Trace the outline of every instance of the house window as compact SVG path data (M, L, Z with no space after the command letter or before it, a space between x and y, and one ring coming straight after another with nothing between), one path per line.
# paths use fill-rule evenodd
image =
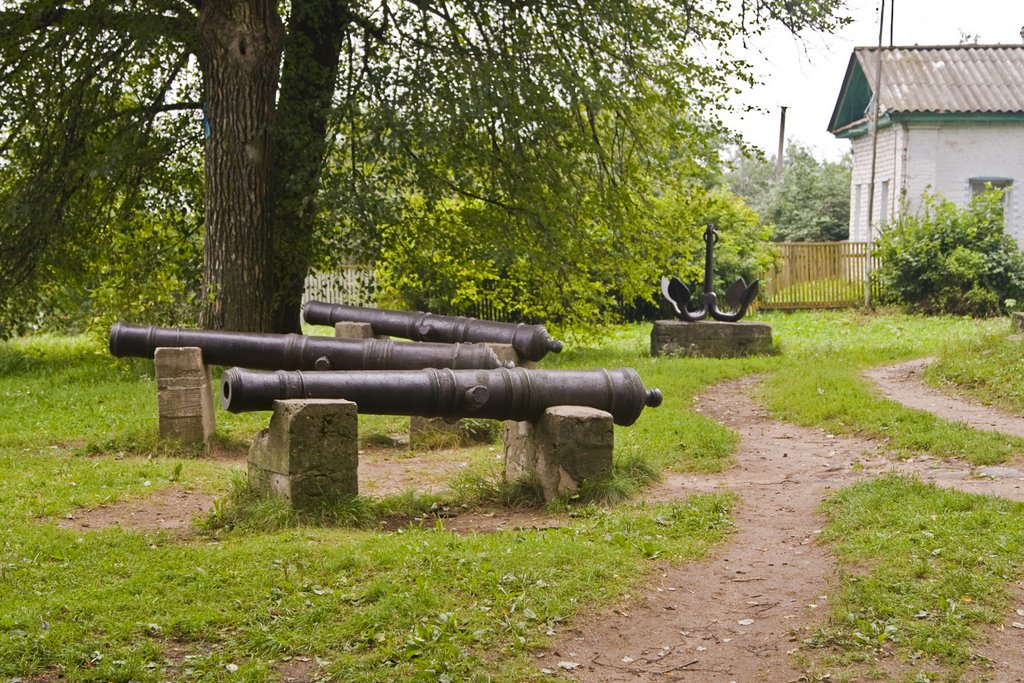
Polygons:
M889 193L890 181L886 180L881 182L881 195L879 215L879 225L884 226L888 224L889 212Z
M971 200L988 190L1005 190L1002 196L1001 201L1003 208L1007 207L1011 188L1013 183L1013 179L1003 178L973 178L969 180Z
M850 238L854 240L860 238L861 214L862 184L857 184L854 189L854 202L852 218L852 228Z

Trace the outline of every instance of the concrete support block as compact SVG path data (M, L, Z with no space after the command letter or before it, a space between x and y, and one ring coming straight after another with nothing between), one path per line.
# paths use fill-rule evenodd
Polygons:
M511 344L497 343L486 343L492 349L499 360L507 362L510 361L516 365L514 366L530 369L536 368L536 362L527 360L522 360Z
M564 493L575 491L584 479L611 475L614 440L614 428L612 416L607 412L587 407L571 406L560 406L547 409L537 422L519 422L509 421L505 423L505 480L512 481L525 478L536 479L542 488L545 500L549 501Z
M691 322L672 320L659 320L654 322L651 336L651 356L672 355L723 358L773 353L771 326L765 323L747 322L725 322L710 320Z
M258 433L249 451L248 464L250 486L259 493L283 498L297 508L309 508L325 500L358 495L358 420L356 403L344 400L275 400L270 426Z
M367 339L374 338L373 326L369 323L343 321L335 323L334 328L336 338L352 339Z
M178 348L156 348L154 355L158 405L159 431L161 437L175 439L189 445L200 444L206 447L215 431L214 405L211 387L211 377L209 367L203 364L201 349L194 347Z
M1024 333L1024 312L1013 312L1011 318L1011 333L1018 334Z

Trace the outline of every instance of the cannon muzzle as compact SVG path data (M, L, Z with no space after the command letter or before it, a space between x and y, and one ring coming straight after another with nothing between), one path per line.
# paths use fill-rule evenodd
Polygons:
M303 309L304 320L309 324L322 325L333 325L338 322L359 322L371 324L375 333L419 341L440 342L502 343L511 345L522 360L540 361L549 351L559 353L563 346L561 341L551 338L543 326L481 320L472 318L434 315L430 313L397 311L311 301Z
M136 326L115 323L110 330L109 347L112 355L152 358L157 347L197 347L201 349L204 363L269 370L354 370L444 368L503 368L507 363L499 360L492 349L483 344L451 344L400 342L374 339L340 339L292 334L250 334L222 331L191 330Z
M231 412L270 410L275 400L296 399L346 399L357 403L359 412L369 414L411 415L456 419L470 417L510 420L538 420L547 408L562 405L586 406L606 411L612 415L615 424L632 425L645 407L657 407L663 397L658 389L645 389L639 375L631 368L581 371L565 370L528 370L521 368L482 370L429 369L410 371L320 372L283 371L262 373L233 368L222 374L221 407Z

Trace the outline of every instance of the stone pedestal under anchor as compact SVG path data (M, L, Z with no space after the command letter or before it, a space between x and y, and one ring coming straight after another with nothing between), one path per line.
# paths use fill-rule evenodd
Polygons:
M721 358L755 355L768 355L775 353L770 324L754 322L724 322L707 320L696 322L669 320L659 320L654 322L651 334L651 356L691 356Z

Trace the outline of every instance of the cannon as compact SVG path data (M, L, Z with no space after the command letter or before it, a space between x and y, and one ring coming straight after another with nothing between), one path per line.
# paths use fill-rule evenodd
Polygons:
M512 364L499 360L492 349L483 344L448 344L405 342L373 339L340 339L292 334L248 334L224 331L190 330L128 325L116 322L110 330L109 348L112 355L152 358L157 347L197 347L202 349L203 363L271 370L365 370L388 369L405 370L429 367L478 368L492 369Z
M482 342L510 344L522 360L540 361L549 351L559 353L563 343L551 337L543 326L481 320L472 318L435 315L423 312L410 312L368 308L314 301L309 301L303 309L304 320L309 324L322 325L333 325L339 322L358 322L371 324L375 333L419 341L438 342Z
M280 371L267 374L233 367L222 375L221 406L230 413L272 409L275 400L294 399L346 399L356 403L360 413L375 414L412 415L453 419L471 417L522 421L539 419L547 408L562 405L587 406L611 413L615 424L632 425L645 407L657 407L663 396L658 389L647 390L635 370L628 368L579 371L569 370L529 370L521 368L482 370L431 369L400 371L324 372Z

